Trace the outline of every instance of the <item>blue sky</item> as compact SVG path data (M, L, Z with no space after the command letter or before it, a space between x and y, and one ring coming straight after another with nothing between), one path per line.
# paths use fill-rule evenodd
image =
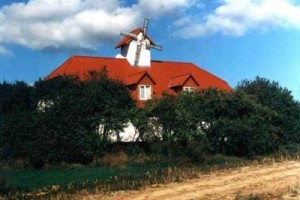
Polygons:
M31 83L47 75L72 55L88 55L108 57L113 57L120 52L114 48L120 37L120 30L129 31L142 25L145 17L150 18L149 31L150 37L158 44L163 46L163 52L152 52L152 59L191 62L224 79L233 87L243 79L253 79L257 76L265 77L271 80L278 81L280 85L289 89L297 100L300 100L300 0L217 0L213 1L201 0L103 0L0 0L0 82L21 80Z

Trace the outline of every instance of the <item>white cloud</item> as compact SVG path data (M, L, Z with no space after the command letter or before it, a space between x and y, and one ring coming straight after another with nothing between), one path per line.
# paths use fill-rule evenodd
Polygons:
M16 44L35 49L95 49L100 45L104 43L113 41L119 34L121 30L129 30L135 28L140 25L145 16L152 18L162 17L193 5L194 0L171 0L167 1L157 0L138 0L138 2L130 6L125 6L122 0L30 0L25 3L13 3L0 8L0 45L2 54L6 53L5 44Z
M300 28L300 6L296 1L290 0L222 0L220 6L215 9L212 13L209 13L201 19L198 17L193 17L193 20L190 20L183 24L177 22L173 25L179 30L175 34L187 38L193 37L197 37L209 34L218 33L237 36L243 36L247 31L255 29L262 30L267 29L271 27Z
M143 10L143 11L146 15L150 15L154 17L160 17L166 15L176 15L176 12L173 11L179 11L179 9L182 9L190 7L197 4L195 0L149 0L140 0L138 4L139 9Z
M12 52L11 52L4 47L0 45L0 55L7 56L11 56L12 54Z

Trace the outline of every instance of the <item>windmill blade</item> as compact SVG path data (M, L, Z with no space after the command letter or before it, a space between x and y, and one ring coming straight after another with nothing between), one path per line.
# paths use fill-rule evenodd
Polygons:
M147 36L147 32L149 21L149 19L145 18L144 20L144 24L143 28L144 36Z
M151 48L157 50L162 51L162 46L160 45L155 45L147 44L147 48Z
M125 32L121 31L120 35L124 36L128 36L136 40L137 40L137 35L133 34L134 33Z

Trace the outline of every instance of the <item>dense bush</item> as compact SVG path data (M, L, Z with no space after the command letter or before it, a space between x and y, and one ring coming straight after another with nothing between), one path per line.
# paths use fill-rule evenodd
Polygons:
M249 95L255 97L258 103L268 107L275 112L277 116L274 122L278 126L280 127L280 138L281 144L296 143L300 143L300 102L295 101L289 90L280 86L277 82L272 82L264 78L256 77L256 79L252 81L248 80L241 81L238 85L237 88L238 91L243 91Z
M32 92L33 88L27 84L23 82L16 82L12 84L4 82L5 83L0 84L0 158L12 160L19 156L25 156L25 146L24 141L30 133L30 129L31 113L33 109L32 100Z
M258 155L271 153L277 150L279 146L279 136L280 130L275 122L277 115L273 110L256 102L253 98L241 91L233 92L223 92L216 89L208 89L203 91L188 93L182 93L177 96L164 95L162 98L151 101L145 107L146 115L146 119L154 118L160 128L156 129L156 134L160 133L163 141L167 144L166 148L170 154L180 152L192 157L199 157L204 156L207 152L216 153L222 153L227 155L246 156ZM197 150L190 147L197 147ZM144 117L141 121L145 121Z
M77 77L62 76L47 80L39 80L33 86L29 86L22 82L17 82L13 84L5 83L0 84L0 158L9 160L10 162L19 157L28 158L33 166L40 167L46 164L73 163L89 163L97 156L113 152L109 144L111 135L116 134L119 140L119 134L130 120L135 126L139 132L139 141L143 141L144 147L133 145L119 145L118 152L147 153L175 158L184 157L197 162L202 162L207 155L214 154L241 156L252 156L273 153L279 150L286 155L290 151L294 154L300 149L294 145L300 142L300 109L299 102L295 101L288 90L281 88L278 84L265 79L259 78L253 81L242 81L235 91L225 92L212 88L200 91L188 92L181 92L176 96L165 94L160 98L148 101L144 108L136 108L126 87L123 83L109 79L105 70L101 72L89 72L83 81Z
M244 93L242 92L232 92L234 93L225 94L221 101L224 106L216 112L214 114L213 121L210 122L210 128L208 129L207 136L212 145L210 147L215 152L223 153L227 155L244 156L251 156L272 153L278 149L278 129L273 121L275 114L272 110L267 107L261 106Z
M57 164L62 162L73 163L87 163L92 161L94 156L100 151L101 140L105 142L111 133L118 132L123 129L130 117L130 110L135 105L127 89L122 83L110 80L105 71L100 73L92 72L86 75L87 80L83 81L75 77L69 77L63 76L48 80L41 80L36 82L30 89L29 98L23 98L19 99L8 96L12 93L17 97L19 92L10 92L19 89L20 85L12 85L5 83L0 88L6 98L1 100L1 108L0 127L1 140L0 150L1 156L5 158L11 157L28 156L33 166L40 167L47 163L50 164ZM23 105L24 104L32 109L25 109ZM99 130L99 124L103 129L101 133ZM24 96L21 90L18 95ZM18 103L23 100L26 104ZM9 110L5 105L9 105Z

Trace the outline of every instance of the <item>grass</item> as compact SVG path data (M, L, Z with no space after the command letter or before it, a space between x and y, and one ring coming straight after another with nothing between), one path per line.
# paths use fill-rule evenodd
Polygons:
M189 168L181 169L165 164L150 164L144 165L118 167L89 167L79 166L71 168L54 168L38 170L30 169L6 169L2 170L2 173L5 178L5 189L2 189L2 197L9 199L13 198L20 199L34 199L42 194L44 198L54 196L59 193L76 193L79 191L86 190L90 192L99 191L108 192L118 190L125 190L136 189L154 184L163 183L174 181L178 181L184 178L192 178L191 173L194 172L193 176L197 173Z
M1 172L4 173L6 190L3 190L5 196L8 197L26 199L23 194L30 194L27 199L31 199L38 194L42 194L47 197L55 195L59 193L77 193L78 191L87 190L90 192L99 191L108 192L118 190L124 190L137 189L151 185L170 182L178 182L184 179L198 178L200 171L207 171L222 168L229 168L241 166L242 163L246 163L246 160L228 157L218 156L208 159L206 163L201 163L201 165L192 165L189 163L183 166L179 166L178 161L170 161L142 164L135 163L124 166L122 161L120 165L123 167L113 166L109 165L109 166L94 167L90 166L77 166L73 167L67 166L63 168L53 168L37 170L31 169L5 169Z
M60 185L61 187L65 187L72 183L76 184L80 184L89 180L91 181L96 180L107 180L114 175L119 174L125 171L121 169L115 168L103 168L83 167L78 168L64 169L48 169L38 170L28 169L12 170L8 170L5 172L7 180L7 185L11 188L15 189L28 191L39 188L44 187L55 185Z
M45 169L40 170L28 169L4 170L4 174L6 178L6 183L8 187L14 190L18 190L29 191L36 189L58 185L63 188L67 188L72 184L79 187L92 182L111 182L118 177L138 178L141 177L148 172L149 173L158 169L164 169L164 167L152 165L140 167L136 166L130 166L122 168L116 167L87 167L67 168Z
M197 178L200 172L204 172L219 169L234 168L250 164L261 163L265 163L265 160L257 161L249 160L233 157L228 157L220 155L216 155L206 159L206 161L198 165L192 165L188 162L187 165L180 166L175 162L167 162L145 163L139 164L130 163L124 166L123 162L118 166L79 166L68 166L37 170L31 169L2 169L0 173L0 193L2 188L2 197L9 199L34 199L41 194L46 198L52 197L58 194L64 193L69 194L75 194L83 190L88 191L92 193L98 191L107 192L119 190L124 190L137 189L151 185L170 182L177 182L184 179ZM257 199L257 197L241 197L238 199ZM273 163L273 159L267 159L267 162ZM36 199L41 199L40 197Z

